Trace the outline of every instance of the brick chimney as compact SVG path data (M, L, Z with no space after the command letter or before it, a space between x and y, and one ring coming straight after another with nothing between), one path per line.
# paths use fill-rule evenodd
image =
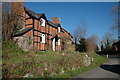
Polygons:
M18 19L19 22L17 23L22 26L22 29L21 30L25 28L25 13L24 6L24 2L12 2L11 11L11 15L14 15L16 18L14 19ZM18 17L16 17L16 16L17 16ZM22 17L21 18L21 16L22 16ZM19 27L19 26L18 25L18 27Z
M61 23L58 18L59 17L53 17L52 19L52 23L59 24Z
M24 9L24 2L12 2L11 13L13 15L22 15L23 16L25 14Z

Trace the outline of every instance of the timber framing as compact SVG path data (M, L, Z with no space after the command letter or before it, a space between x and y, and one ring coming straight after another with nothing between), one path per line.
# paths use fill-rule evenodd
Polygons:
M15 38L16 36L18 37L23 35L27 35L31 37L32 37L32 39L33 43L32 43L34 48L36 48L40 50L44 50L42 51L48 50L52 48L53 50L58 51L62 50L63 46L64 46L63 42L61 38L64 37L68 36L70 38L68 42L70 43L68 44L72 44L72 35L67 31L61 27L60 22L57 17L54 17L52 21L47 20L47 19L44 13L37 14L29 9L24 7L25 19L25 25L24 29L15 34Z

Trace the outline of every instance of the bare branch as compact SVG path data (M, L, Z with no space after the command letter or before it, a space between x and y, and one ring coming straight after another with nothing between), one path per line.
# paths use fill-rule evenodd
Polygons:
M74 31L73 29L73 37L77 39L77 43L82 37L83 39L86 35L86 30L87 32L86 28L87 30L87 25L85 21L80 21L80 24L77 25L75 29Z

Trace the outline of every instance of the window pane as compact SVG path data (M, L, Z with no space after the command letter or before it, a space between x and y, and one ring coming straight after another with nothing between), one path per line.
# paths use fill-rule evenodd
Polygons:
M42 42L45 43L45 34L43 34L42 38Z
M40 41L41 43L45 43L45 34L41 33L40 34Z
M40 42L42 42L42 37L40 37Z
M45 27L45 21L42 17L40 20L40 25Z

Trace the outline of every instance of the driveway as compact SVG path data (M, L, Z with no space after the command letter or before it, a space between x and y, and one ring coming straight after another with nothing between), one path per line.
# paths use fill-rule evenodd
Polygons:
M75 77L76 78L118 78L119 77L120 79L120 62L118 62L120 59L118 56L109 56L109 61L108 62L101 65L100 66L89 71Z

